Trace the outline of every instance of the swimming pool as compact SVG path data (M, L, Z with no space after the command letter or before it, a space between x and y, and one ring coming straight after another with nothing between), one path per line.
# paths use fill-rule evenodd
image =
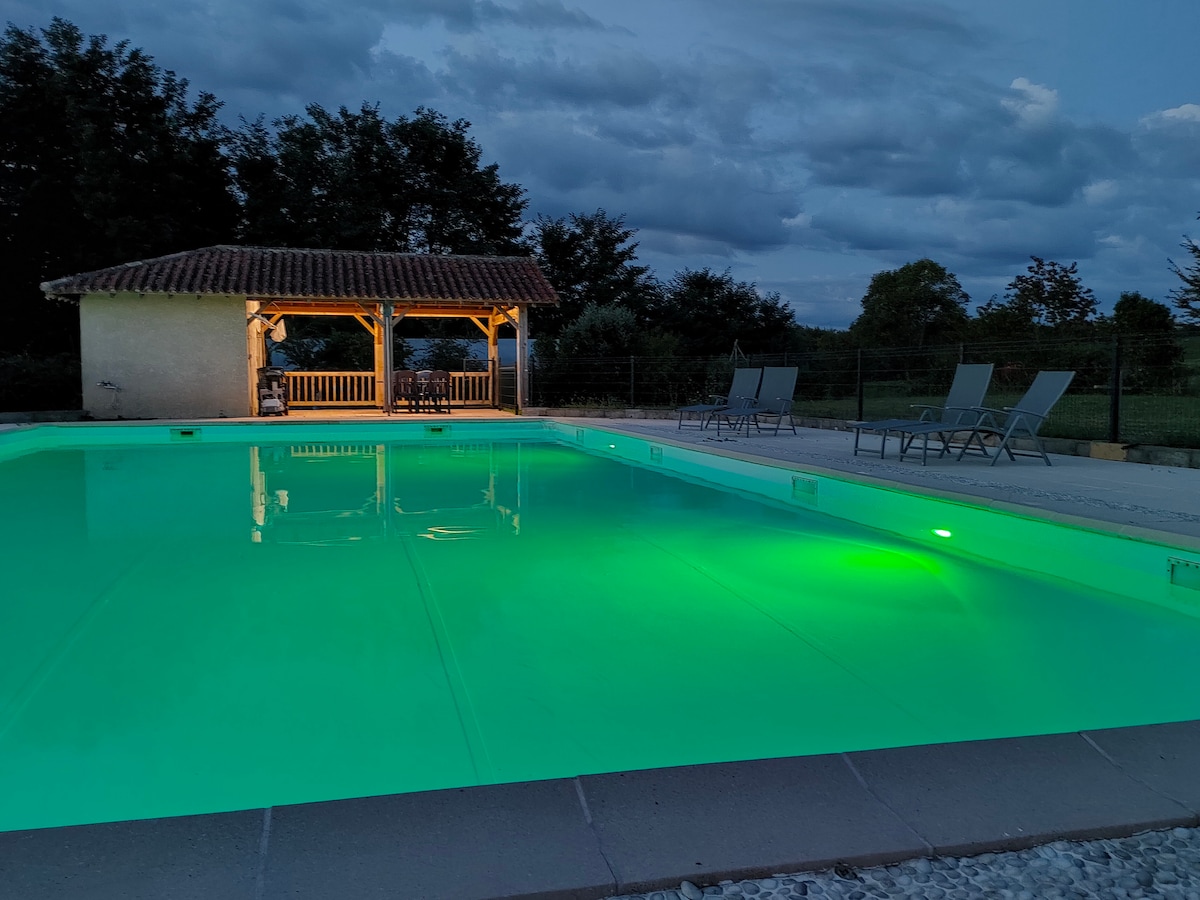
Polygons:
M1200 718L1193 650L1200 631L1189 551L879 488L847 478L770 466L589 428L536 421L481 424L100 426L28 429L0 440L0 561L6 574L0 631L0 830L238 809L316 800L693 763L829 752Z

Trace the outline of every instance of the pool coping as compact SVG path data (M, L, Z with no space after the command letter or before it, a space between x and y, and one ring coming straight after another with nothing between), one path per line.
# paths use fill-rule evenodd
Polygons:
M617 894L676 887L685 879L698 884L844 865L865 866L924 856L1020 849L1058 839L1118 837L1150 829L1200 825L1200 720L1170 724L582 776L570 779L443 790L173 818L0 833L0 895L36 900L67 895L91 898L273 898L418 897L432 899L590 900ZM1099 525L1130 537L1179 542L1185 535L1056 514L958 493L913 490L1083 527ZM711 452L775 466L813 471L820 467L709 446ZM911 487L861 475L855 479L895 490ZM821 470L831 477L850 478L843 470ZM696 728L727 727L727 723L697 723Z
M503 898L510 900L592 900L618 894L676 887L685 879L699 884L842 866L863 867L918 857L1020 849L1055 840L1118 837L1146 830L1200 825L1200 721L1164 725L582 776L570 779L443 790L173 818L0 833L0 896L40 900L68 895L98 900L159 897L329 900L371 896L455 900Z

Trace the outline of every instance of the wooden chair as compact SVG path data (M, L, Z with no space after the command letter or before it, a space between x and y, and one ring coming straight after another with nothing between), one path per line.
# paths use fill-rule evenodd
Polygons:
M450 375L448 371L442 370L435 370L430 373L426 386L426 398L429 405L429 411L450 413Z
M406 403L410 412L415 412L419 410L420 396L418 390L416 371L411 370L398 370L393 373L393 408L398 409L402 403Z

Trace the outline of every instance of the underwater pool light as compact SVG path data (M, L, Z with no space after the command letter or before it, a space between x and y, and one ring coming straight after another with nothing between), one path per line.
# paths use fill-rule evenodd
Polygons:
M946 529L937 528L939 529L933 529L932 532L935 535L942 538L949 538L952 536L952 532Z

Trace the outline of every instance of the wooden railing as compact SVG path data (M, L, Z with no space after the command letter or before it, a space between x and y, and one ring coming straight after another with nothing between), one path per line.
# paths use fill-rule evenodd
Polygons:
M374 372L304 372L290 371L286 373L289 405L326 408L335 407L368 407L377 405Z
M289 401L290 406L315 408L360 407L379 406L382 399L376 397L374 372L310 372L288 371L286 375ZM482 407L491 405L490 375L486 372L451 372L451 405L462 407Z
M459 406L491 406L490 385L490 377L488 372L451 372L451 404Z

